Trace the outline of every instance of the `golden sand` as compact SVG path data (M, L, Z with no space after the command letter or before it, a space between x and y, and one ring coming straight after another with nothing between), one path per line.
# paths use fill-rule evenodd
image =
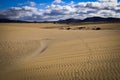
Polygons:
M120 34L119 26L120 24L107 24L95 24L95 26L98 26L105 29L106 30L98 30L100 31L92 30L60 30L56 27L66 26L66 24L54 24L50 23L42 24L17 24L19 23L13 24L14 23L6 24L2 24L4 23L0 24L0 80L119 80L120 78L120 38L119 34ZM54 29L42 29L45 27L54 27ZM94 26L93 24L91 25L83 25L86 26Z

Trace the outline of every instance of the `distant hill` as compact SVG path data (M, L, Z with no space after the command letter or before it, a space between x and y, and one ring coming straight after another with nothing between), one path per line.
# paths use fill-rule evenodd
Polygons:
M56 21L62 23L66 23L77 22L81 22L83 20L71 18L70 19L62 20Z
M87 18L81 21L86 22L120 22L120 18L114 18L110 17L108 18L96 17L89 17L91 18Z
M27 23L27 21L16 20L4 19L0 19L0 23Z
M44 21L44 23L54 22L57 23L72 23L85 22L120 22L120 18L115 18L109 17L109 18L95 17L91 17L84 19L85 20L71 18L63 20L53 21ZM0 23L42 23L38 21L37 22L35 21L31 22L18 20L2 19L0 19Z
M63 20L59 20L58 23L66 23L79 22L120 22L120 18L113 18L109 17L109 18L95 17L91 17L84 19L85 20L71 18L69 19Z

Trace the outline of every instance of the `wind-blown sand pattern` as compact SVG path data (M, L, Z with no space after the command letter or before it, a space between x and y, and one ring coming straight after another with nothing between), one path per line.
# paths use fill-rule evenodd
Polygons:
M118 30L101 30L97 31L91 30L74 30L66 31L68 30L50 29L43 29L39 28L41 24L35 24L37 27L31 27L35 25L31 24L32 26L28 27L26 27L26 23L24 27L23 25L25 24L2 24L2 26L0 26L0 80L119 80L120 78L120 36L119 38L120 31ZM49 24L44 24L47 25L51 25ZM95 24L98 25L100 24ZM13 26L8 26L11 25Z

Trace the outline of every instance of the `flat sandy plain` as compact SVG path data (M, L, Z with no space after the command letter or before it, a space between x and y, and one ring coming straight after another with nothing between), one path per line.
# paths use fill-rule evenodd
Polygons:
M42 23L35 23L37 24L31 23L1 23L0 26L0 80L120 80L120 23L115 23L93 24L85 24L81 26L85 26L90 27L97 26L99 27L103 30L62 30L58 28L62 27L67 26L66 24L62 24Z

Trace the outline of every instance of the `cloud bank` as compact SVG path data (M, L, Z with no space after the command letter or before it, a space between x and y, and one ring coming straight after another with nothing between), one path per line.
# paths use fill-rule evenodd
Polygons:
M36 21L51 21L63 19L74 18L79 19L83 19L89 17L97 16L102 17L113 17L120 18L120 3L114 3L112 2L104 3L104 0L100 0L96 2L82 2L76 3L73 1L72 1L68 3L66 3L60 0L56 0L51 3L52 4L46 5L44 9L40 8L41 6L41 5L34 2L29 2L29 5L24 5L20 7L13 7L6 10L1 10L0 13L0 18L5 18L21 20Z

